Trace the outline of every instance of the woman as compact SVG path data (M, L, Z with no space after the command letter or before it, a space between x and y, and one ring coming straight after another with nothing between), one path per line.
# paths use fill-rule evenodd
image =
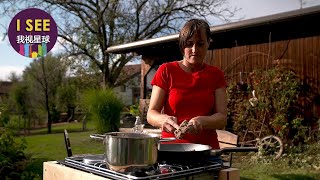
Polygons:
M227 117L226 84L223 72L216 67L205 64L204 61L210 42L210 28L206 21L197 19L192 19L187 22L181 30L179 36L179 46L184 58L182 60L166 63L160 66L155 75L151 83L153 86L147 117L149 124L162 129L162 137L174 137L174 132L184 120L188 120L188 130L181 140L174 141L178 143L194 143L210 145L214 149L219 149L219 145L217 140L216 129L221 129L225 127Z

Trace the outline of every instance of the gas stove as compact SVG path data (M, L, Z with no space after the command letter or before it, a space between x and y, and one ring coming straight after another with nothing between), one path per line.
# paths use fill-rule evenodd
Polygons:
M199 175L208 174L209 177L217 174L221 168L221 164L209 160L205 162L200 163L186 164L185 163L181 164L172 163L163 161L164 162L157 162L152 166L148 167L130 168L120 172L118 171L111 170L105 162L102 154L97 155L80 155L68 157L61 161L58 161L59 163L68 167L76 169L94 174L107 178L120 180L131 179L143 180L146 179L172 179L184 177L191 177Z

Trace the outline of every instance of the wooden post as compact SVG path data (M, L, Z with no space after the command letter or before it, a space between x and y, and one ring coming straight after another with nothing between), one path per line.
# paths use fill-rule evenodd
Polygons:
M147 56L143 55L142 57L141 68L141 86L140 95L140 99L146 99L146 85L147 87L146 82L148 73L151 69L154 63L155 59L154 57Z
M142 57L141 68L141 80L140 99L140 103L139 101L140 109L140 117L142 122L145 123L146 123L146 116L147 110L149 103L149 99L146 99L147 92L147 86L146 81L147 83L147 77L148 73L152 68L155 61L155 58L150 56L143 55Z

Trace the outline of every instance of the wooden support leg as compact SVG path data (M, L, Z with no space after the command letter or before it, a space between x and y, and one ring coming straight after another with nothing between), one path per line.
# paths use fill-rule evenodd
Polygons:
M240 170L236 168L230 168L226 169L222 169L219 173L219 175L218 180L240 180Z

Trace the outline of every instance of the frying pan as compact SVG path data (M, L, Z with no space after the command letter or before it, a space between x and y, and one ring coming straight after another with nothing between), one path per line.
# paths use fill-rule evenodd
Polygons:
M255 147L227 147L222 149L218 149L212 150L211 146L207 145L188 143L173 143L171 144L160 144L158 150L158 162L164 161L184 164L182 163L197 162L202 162L206 161L211 157L215 157L219 156L223 153L230 152L257 152L259 148Z

